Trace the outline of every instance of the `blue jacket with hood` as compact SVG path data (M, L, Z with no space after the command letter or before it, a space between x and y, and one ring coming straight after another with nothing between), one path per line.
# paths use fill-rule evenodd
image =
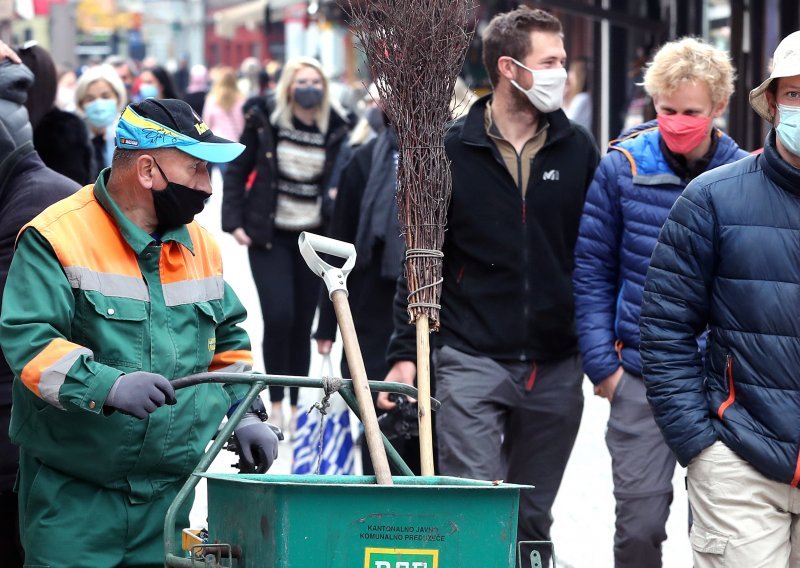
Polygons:
M670 168L660 148L660 134L655 120L631 129L609 144L609 150L596 171L585 202L575 254L574 286L577 328L585 373L596 385L614 372L620 365L631 374L642 376L642 367L639 352L639 317L646 272L661 229L673 205L688 183ZM748 155L728 136L718 131L718 143L707 170L736 161Z

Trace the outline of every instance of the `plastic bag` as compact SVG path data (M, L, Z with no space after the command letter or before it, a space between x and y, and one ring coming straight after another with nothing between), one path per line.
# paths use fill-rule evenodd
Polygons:
M350 475L354 474L355 446L351 430L349 407L338 393L333 393L330 398L330 406L324 419L324 428L322 454L319 471L320 475ZM293 457L292 474L315 474L320 453L319 442L319 427L321 415L317 409L312 409L310 413L305 413L314 403L322 400L324 393L323 389L301 388L299 393L298 406L300 410L293 443ZM334 376L330 354L323 356L319 376L328 377Z

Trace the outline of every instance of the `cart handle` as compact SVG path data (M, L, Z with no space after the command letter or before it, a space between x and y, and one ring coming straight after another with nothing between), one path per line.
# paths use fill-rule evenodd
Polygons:
M266 375L254 373L205 372L170 381L175 390L206 383L247 384L251 386L244 398L213 441L209 449L201 458L193 473L187 480L171 504L165 517L164 530L165 565L169 567L182 567L186 568L206 565L201 561L179 557L175 553L175 524L178 511L191 496L201 478L198 474L206 471L232 434L234 429L261 391L269 385L324 388L325 379L282 375ZM412 386L400 383L380 381L369 381L370 387L377 391L396 392L413 397L417 397L417 390ZM381 434L386 452L403 475L413 476L413 473L385 436ZM352 388L352 380L342 379L341 395L360 420L357 403ZM432 407L436 410L441 407L440 402L431 398Z
M209 372L204 372L177 379L171 381L172 386L176 390L200 384L211 383L236 384L253 384L257 382L262 382L267 386L273 385L295 387L324 388L325 384L324 378L294 376L290 375L267 375L255 373ZM370 380L369 384L371 391L382 392L390 392L402 394L414 398L418 397L417 388L403 383ZM352 379L341 379L343 389L352 390ZM434 398L430 398L433 410L438 411L441 407L441 402Z

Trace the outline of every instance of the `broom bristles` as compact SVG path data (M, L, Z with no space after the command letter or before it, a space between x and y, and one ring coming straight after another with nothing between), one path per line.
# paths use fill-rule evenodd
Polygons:
M353 31L367 60L381 100L380 104L396 132L399 152L397 179L397 198L400 224L406 244L405 274L408 282L410 322L415 322L422 314L427 315L431 329L438 330L442 275L442 248L451 189L450 164L444 149L444 137L456 80L472 36L470 23L474 13L474 0L368 0L364 5L349 1L349 10Z

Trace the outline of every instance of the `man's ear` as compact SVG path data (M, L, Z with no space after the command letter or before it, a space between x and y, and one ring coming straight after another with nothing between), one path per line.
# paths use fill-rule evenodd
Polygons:
M148 189L152 189L155 184L158 173L154 158L151 154L143 153L136 158L135 165L136 174L140 185Z
M779 121L778 115L777 104L775 94L772 90L768 89L764 92L768 106L768 112L771 119L771 123L776 127L776 117Z
M515 80L517 71L516 72L517 65L513 62L511 58L507 56L501 56L497 61L498 75L504 77L507 81Z
M659 96L658 94L654 94L652 95L651 96L651 102L656 113L659 114Z
M727 109L729 101L727 99L717 104L713 109L711 117L715 119L721 117Z

